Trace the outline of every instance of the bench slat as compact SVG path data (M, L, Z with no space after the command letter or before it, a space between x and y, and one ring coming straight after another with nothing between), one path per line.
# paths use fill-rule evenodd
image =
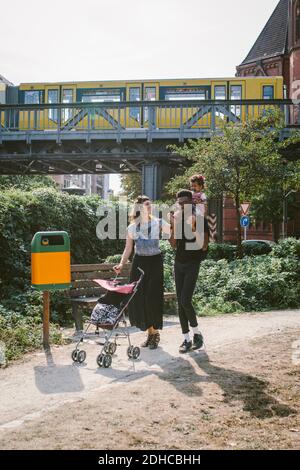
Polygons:
M113 271L113 267L114 267L116 263L114 264L108 263L105 263L101 264L87 264L71 265L71 272L81 272L100 271ZM129 263L123 268L126 269L130 269L131 264Z
M116 276L114 272L109 272L105 273L101 272L97 271L99 272L86 272L72 273L71 277L72 281L89 280L98 279L102 279L106 280L115 279ZM118 281L127 281L129 277L125 274L127 273L125 272L121 274L123 275L118 277Z

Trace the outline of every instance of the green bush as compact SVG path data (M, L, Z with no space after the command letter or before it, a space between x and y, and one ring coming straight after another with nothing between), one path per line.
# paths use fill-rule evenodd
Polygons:
M217 261L221 259L225 259L229 261L233 260L235 258L236 254L236 247L232 245L226 244L220 244L214 243L216 244L210 244L209 249L208 255L208 259L214 260Z
M201 264L198 281L195 289L194 302L198 312L201 315L228 313L237 313L247 311L263 311L271 309L297 308L300 304L300 264L298 259L300 242L292 239L281 243L275 248L271 254L232 260L222 259L218 260L208 259ZM169 291L174 291L173 264L174 252L167 242L163 242L162 246L165 260L165 288ZM223 253L217 249L215 253Z
M70 196L59 192L52 188L39 188L29 192L9 189L0 193L0 339L6 346L8 359L18 357L23 353L41 345L42 298L40 293L30 289L30 244L33 236L37 231L56 230L65 230L69 233L71 240L72 263L97 263L106 260L112 263L119 263L124 246L124 240L112 240L100 241L96 235L96 227L100 219L96 212L102 201L97 197ZM194 299L199 314L234 313L245 311L258 311L271 309L300 307L300 242L294 239L288 239L275 246L270 254L263 256L256 246L242 259L235 259L235 247L224 244L210 245L208 258L201 266ZM51 321L63 325L71 321L71 310L66 301L64 291L51 294ZM174 252L167 241L162 241L161 246L164 258L165 290L171 292L175 291L173 272ZM52 328L54 336L53 341L61 342L61 337L57 329Z
M274 257L285 258L290 257L294 257L298 259L300 259L300 240L298 240L294 238L289 238L283 241L282 241L274 246L272 253Z
M254 243L248 243L243 245L242 247L242 251L244 256L259 256L271 253L272 249L271 245L252 242Z
M23 354L42 347L42 327L39 317L23 317L22 315L6 309L0 304L0 344L1 366L8 362L20 358ZM63 344L63 338L57 326L52 324L50 330L50 340L52 344ZM3 355L5 360L3 362Z
M117 254L109 256L105 259L106 264L107 263L112 264L119 264L121 262L122 254Z
M42 188L29 192L24 192L17 190L10 190L0 193L0 299L7 298L9 291L24 291L30 287L30 245L33 235L38 231L65 230L70 234L71 243L72 263L95 263L103 261L108 255L112 255L123 250L124 240L110 240L100 241L96 235L96 228L100 218L96 213L97 209L104 202L98 197L93 196L89 197L70 196L49 188Z

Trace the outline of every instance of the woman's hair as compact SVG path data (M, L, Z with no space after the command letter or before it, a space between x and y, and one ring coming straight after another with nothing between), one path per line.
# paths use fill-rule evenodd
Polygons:
M205 177L202 175L195 175L190 178L190 183L195 183L200 185L203 186L205 185Z
M138 196L134 202L130 216L130 221L134 221L140 217L141 213L141 207L145 202L150 201L150 198L144 195L140 195L142 196Z

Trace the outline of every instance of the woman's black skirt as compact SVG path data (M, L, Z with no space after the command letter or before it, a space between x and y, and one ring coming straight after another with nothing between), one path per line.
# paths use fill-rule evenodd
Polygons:
M150 326L156 329L163 329L163 315L164 297L163 293L164 289L163 266L162 254L152 256L143 256L135 255L133 260L130 278L131 282L135 281L140 277L140 273L137 269L139 266L145 273L144 278L135 296L129 306L129 317L132 326L135 326L145 332Z

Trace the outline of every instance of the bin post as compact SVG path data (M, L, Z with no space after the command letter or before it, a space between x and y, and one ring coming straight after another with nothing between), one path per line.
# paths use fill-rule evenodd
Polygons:
M49 340L49 334L50 314L50 292L48 291L44 291L43 294L43 345L44 349L49 349L50 345Z

